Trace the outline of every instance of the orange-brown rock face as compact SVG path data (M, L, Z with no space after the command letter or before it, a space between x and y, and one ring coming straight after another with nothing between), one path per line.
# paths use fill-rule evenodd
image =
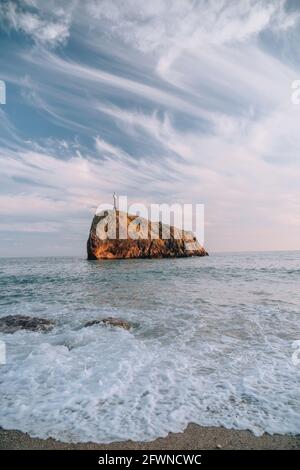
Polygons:
M88 260L103 259L144 258L166 258L198 256L205 256L209 254L206 251L198 242L192 232L180 231L176 228L168 226L159 222L151 222L140 217L119 212L120 211L106 211L99 214L95 215L93 219L87 244ZM126 231L126 239L124 236L124 226Z

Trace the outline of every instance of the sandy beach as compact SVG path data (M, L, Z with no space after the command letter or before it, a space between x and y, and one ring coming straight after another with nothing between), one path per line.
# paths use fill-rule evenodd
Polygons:
M0 450L24 450L28 449L37 450L43 449L48 450L54 449L61 450L167 450L172 450L225 449L235 449L239 450L244 449L272 450L279 449L300 449L300 436L278 435L271 435L265 434L259 437L248 431L229 430L224 428L212 427L202 427L191 423L183 433L170 433L166 438L159 438L150 442L135 442L131 441L117 442L109 444L99 444L90 442L84 443L64 443L50 438L45 440L31 437L27 434L19 431L0 429Z

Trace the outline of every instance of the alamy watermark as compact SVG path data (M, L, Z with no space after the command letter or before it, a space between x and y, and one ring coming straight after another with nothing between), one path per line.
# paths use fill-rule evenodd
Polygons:
M300 80L294 80L291 85L292 90L291 99L292 104L297 105L299 105L300 103Z
M292 363L296 366L300 365L300 340L295 340L292 345L293 349L295 349L294 353L292 355Z
M0 104L2 105L6 104L6 85L4 81L2 80L0 80Z
M0 366L6 364L6 345L4 341L0 340Z
M196 241L202 245L204 244L204 204L194 204L190 203L184 204L158 204L154 203L147 205L140 203L135 203L128 206L127 196L117 196L114 192L113 199L113 204L100 204L96 211L96 215L102 216L96 227L96 233L98 238L102 240L111 239L126 239L141 240L149 239L153 240L158 239L162 239L167 240L171 238L177 239L181 239L184 232L189 234L189 239L190 243L185 244L187 249L194 250ZM134 217L128 222L127 214Z

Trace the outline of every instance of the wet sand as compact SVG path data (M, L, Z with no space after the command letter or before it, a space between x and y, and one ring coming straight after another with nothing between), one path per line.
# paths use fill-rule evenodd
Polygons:
M300 449L300 435L296 436L284 435L271 435L265 434L259 437L254 436L250 431L238 431L215 427L202 427L191 423L183 433L170 433L166 438L159 438L150 442L135 442L131 441L115 442L110 444L82 443L74 444L60 442L50 438L45 440L37 438L31 438L28 434L13 430L9 431L0 428L0 449L5 450L37 449L84 450L187 450L210 449L294 449Z

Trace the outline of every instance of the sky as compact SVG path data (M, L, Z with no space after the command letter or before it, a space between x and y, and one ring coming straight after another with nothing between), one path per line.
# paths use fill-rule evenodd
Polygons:
M279 0L151 0L100 0L72 1L40 0L0 1L0 79L6 83L6 104L0 104L0 256L38 256L85 255L89 229L93 215L99 204L112 201L112 192L128 196L129 203L205 204L205 247L210 251L300 250L300 107L291 102L292 83L300 78L300 2Z

